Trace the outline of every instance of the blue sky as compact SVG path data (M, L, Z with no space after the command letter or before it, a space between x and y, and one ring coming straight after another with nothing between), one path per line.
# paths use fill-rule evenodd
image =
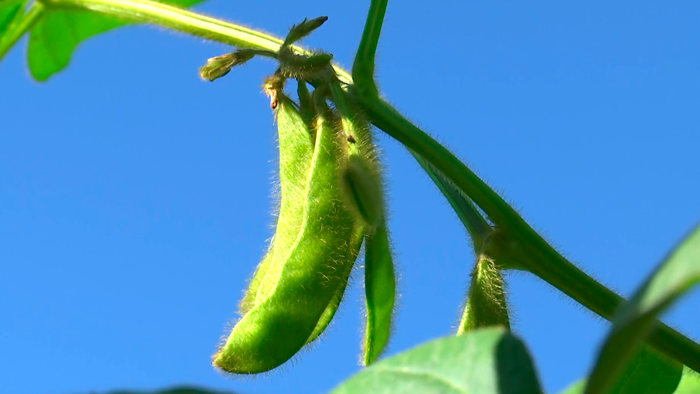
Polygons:
M260 89L261 79L274 70L274 63L256 60L212 84L199 81L196 70L210 57L230 51L224 46L153 27L129 26L89 40L78 48L69 68L42 85L31 80L24 64L25 40L0 63L0 392L16 394L84 393L126 388L153 389L184 383L243 393L324 393L357 371L362 320L361 272L355 271L354 282L324 340L275 372L257 378L233 379L220 376L208 363L213 352L272 233L271 196L275 164L275 129L267 101ZM700 3L688 0L672 2L531 2L395 1L390 4L378 54L377 74L382 94L409 118L444 143L519 210L525 218L567 257L614 290L627 296L700 217L700 167L697 162L700 139L700 37L697 33ZM390 224L400 276L400 302L388 355L454 332L474 259L465 233L443 197L398 142L379 132L389 187ZM556 392L586 374L608 324L536 278L519 272L506 275L515 331L528 344L546 392ZM194 9L279 35L304 17L329 16L329 21L304 43L334 53L337 61L349 67L364 24L365 2L230 2L211 0ZM664 318L692 338L700 339L699 292L694 291Z

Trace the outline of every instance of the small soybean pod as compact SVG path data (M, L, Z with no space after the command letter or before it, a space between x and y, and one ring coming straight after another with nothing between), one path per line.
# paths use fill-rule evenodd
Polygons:
M279 277L270 294L255 305L233 328L226 342L213 357L213 365L225 371L241 374L250 374L268 371L286 362L305 345L341 283L346 280L347 265L354 264L355 259L348 244L352 241L354 226L354 216L345 205L341 193L341 174L347 163L347 156L342 145L345 139L330 126L326 111L319 109L316 121L316 142L309 175L302 227L284 262Z
M341 303L353 265L347 264L346 271L343 276L346 280L341 281L331 301L319 320L313 332L307 340L307 344L315 340L320 336L330 323ZM307 123L312 122L315 114L315 110L313 105L308 105L319 101L320 97L312 97L306 88L306 84L300 82L298 86L298 92L300 107L300 113L305 120L310 119ZM356 257L359 253L366 232L364 223L360 221L356 220L354 224L355 228L353 232L352 240L349 244L352 255ZM342 133L342 130L338 129L339 122L336 114L332 112L327 112L330 124L336 127L336 132ZM326 88L322 88L316 96L322 96ZM324 111L328 111L325 104L321 102Z
M369 365L377 359L384 349L389 339L392 327L392 320L396 290L396 283L389 237L385 222L382 223L373 234L368 234L365 239L365 288L367 313L363 349L362 365Z
M365 270L366 322L364 338L362 364L368 365L378 358L388 342L392 326L392 318L395 301L396 282L390 242L386 222L383 185L377 149L373 143L369 125L360 110L352 108L338 83L331 85L332 96L341 115L341 123L349 143L349 164L345 179L352 200L361 220L365 222L367 230L365 238Z
M289 98L280 93L278 97L278 106L276 110L276 120L278 128L279 163L279 203L275 234L270 243L267 253L257 268L250 282L249 287L239 305L239 311L242 316L256 304L256 300L262 297L268 290L264 283L271 282L266 277L275 277L279 275L280 265L274 262L284 261L285 255L296 239L302 224L307 181L314 149L312 138L301 115Z
M330 83L331 94L340 115L340 125L347 139L348 151L348 165L344 175L345 195L348 205L352 207L358 218L366 223L368 235L373 233L378 225L384 220L384 194L376 148L372 140L369 124L360 110L355 105L351 106L338 82Z
M480 328L495 326L502 326L510 331L510 324L503 278L500 271L511 259L508 253L508 248L503 245L503 238L499 232L493 232L487 236L477 257L477 261L471 274L471 281L463 314L458 328L457 335Z

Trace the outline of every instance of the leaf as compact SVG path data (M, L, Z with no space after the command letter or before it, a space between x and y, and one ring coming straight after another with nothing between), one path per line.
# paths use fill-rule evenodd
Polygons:
M677 362L666 357L650 347L645 346L640 349L626 366L620 377L609 392L611 394L669 394L673 393L677 386L682 374L682 365Z
M674 394L695 394L700 393L700 376L698 373L687 367L684 367L682 377Z
M572 384L568 387L562 391L557 394L579 394L583 393L584 389L585 389L586 379L582 379Z
M23 2L19 0L0 0L0 48L4 46L3 44L9 37L22 18L23 12Z
M370 393L375 394L410 394L414 393L471 394L541 394L537 377L528 352L521 341L501 328L489 328L474 331L464 335L444 338L432 341L390 358L381 361L355 375L333 390L330 394Z
M0 38L7 31L10 24L15 17L22 8L22 2L18 0L6 0L4 1L0 0Z
M72 53L79 43L90 37L130 22L94 12L79 10L49 10L44 18L35 25L31 32L28 50L28 63L31 74L37 81L45 81L52 75L68 65ZM166 0L156 2L185 7L190 6L203 0Z
M610 387L629 358L643 339L658 322L656 317L694 284L700 280L700 226L697 226L691 233L665 260L647 280L635 294L629 302L624 305L613 320L612 328L598 355L597 361L589 378L586 393L603 393Z
M623 372L606 394L671 394L675 391L682 374L682 365L670 359L651 348L646 346L641 348L637 351L632 359L625 367ZM558 394L579 394L584 392L586 380L582 379Z

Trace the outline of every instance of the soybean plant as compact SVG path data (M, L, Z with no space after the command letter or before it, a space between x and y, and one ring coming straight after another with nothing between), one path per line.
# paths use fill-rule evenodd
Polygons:
M35 79L44 80L67 65L74 47L85 38L129 22L150 23L236 47L232 52L208 59L198 72L203 80L212 82L229 75L234 68L261 56L276 61L277 69L262 82L278 129L279 155L279 198L275 234L262 261L257 266L239 306L240 318L213 356L213 366L234 374L255 374L278 368L324 332L342 301L350 275L364 246L366 322L361 363L369 366L339 386L333 393L417 393L448 392L498 394L541 392L534 366L523 343L510 332L510 313L505 295L503 271L516 270L533 274L612 323L612 329L602 345L589 376L571 386L565 393L700 393L700 380L693 371L700 371L700 345L657 320L661 313L700 280L700 226L678 245L628 302L590 277L549 245L509 204L442 145L412 123L381 97L374 78L375 56L389 0L372 0L351 73L334 64L331 52L304 49L297 43L323 25L327 17L306 19L292 27L284 39L178 8L194 4L199 0L5 0L0 2L0 60L24 33L29 33L29 69ZM448 201L470 236L476 258L464 311L455 336L434 341L385 360L378 360L389 340L396 295L396 282L380 155L372 141L380 130L404 145ZM296 98L288 92L289 81L296 82ZM70 36L55 26L72 26Z

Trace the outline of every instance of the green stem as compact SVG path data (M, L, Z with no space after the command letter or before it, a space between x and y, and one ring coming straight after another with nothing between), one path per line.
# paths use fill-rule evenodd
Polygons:
M361 89L366 89L368 94L377 96L378 92L374 80L374 65L377 46L388 2L388 0L372 0L360 44L354 60L352 71L352 75L357 87Z
M431 137L407 120L379 97L373 77L375 56L387 4L387 0L372 0L361 42L353 67L353 75L358 98L375 125L407 147L412 154L417 154L434 167L481 208L496 226L512 237L524 250L519 253L523 266L531 272L599 315L610 320L624 299L593 279L564 258L524 221L514 209L450 152ZM700 345L661 323L646 340L661 351L700 372Z
M474 252L478 256L483 246L485 239L493 230L488 221L484 218L470 199L466 196L428 162L409 148L408 150L433 181L452 207L469 234L472 241Z
M504 229L508 228L517 231L527 233L529 238L540 238L506 202L448 150L392 108L388 103L376 96L365 94L358 86L357 97L375 125L425 159L467 195L485 212L496 226Z
M281 39L238 25L222 21L169 5L146 0L40 0L47 8L88 10L122 18L130 21L150 23L154 24L207 39L242 48L249 48L262 50L277 51L283 43ZM344 83L352 83L352 79L346 71L338 67L333 67ZM299 46L291 46L294 50L306 54L310 53Z
M552 285L562 292L600 316L610 320L625 300L613 291L607 288L585 273L554 250L550 245L545 243L545 245L525 244L520 256L530 272ZM662 352L700 373L700 345L660 321L656 328L646 337L646 342Z
M508 204L450 152L431 137L407 120L384 101L378 97L360 93L364 91L358 89L357 98L375 125L425 159L473 200L480 207L484 210L497 227L504 231L523 248L520 254L522 264L531 272L605 319L610 320L624 299L590 277L559 254L516 213ZM700 345L667 326L661 323L650 335L647 340L651 345L700 373Z
M0 61L21 37L33 27L41 18L44 14L45 8L43 4L39 2L34 2L31 6L26 14L22 18L20 24L0 40Z

